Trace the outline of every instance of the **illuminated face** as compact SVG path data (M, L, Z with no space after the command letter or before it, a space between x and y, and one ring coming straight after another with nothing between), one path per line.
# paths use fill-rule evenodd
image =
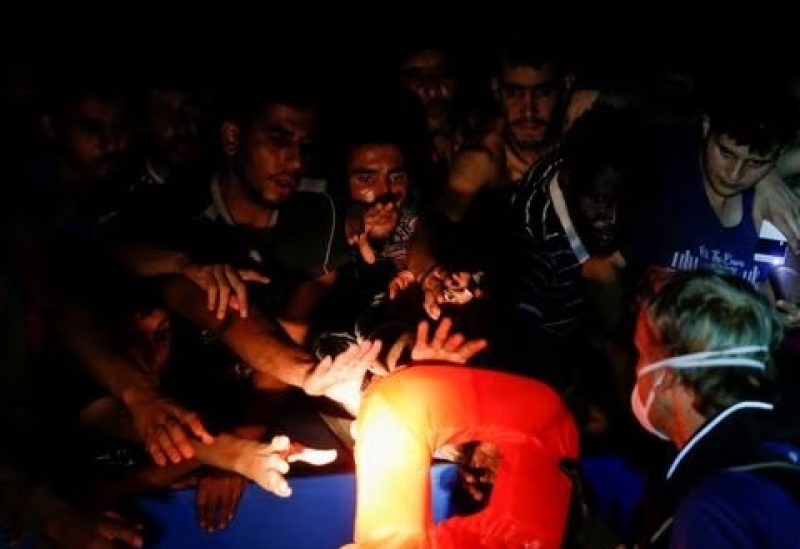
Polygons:
M130 134L129 127L124 117L124 109L119 102L96 97L88 97L78 101L66 110L62 129L64 143L69 160L86 176L93 179L102 179L114 174L120 167L124 156L128 151Z
M355 202L377 204L365 212L365 217L371 217L369 224L369 237L377 239L386 238L393 232L400 220L402 206L408 194L409 180L402 151L397 145L387 144L369 144L357 146L351 150L347 160L347 172L351 200ZM389 205L378 215L370 216L370 212L376 213L378 204Z
M707 180L712 190L720 196L733 196L753 186L770 172L778 158L778 148L765 155L754 152L746 145L738 145L729 135L710 132L705 137L703 152L704 167Z
M317 117L313 110L277 104L269 106L263 115L259 117L245 134L241 136L237 157L237 165L240 177L252 196L267 207L276 207L286 201L293 193L300 178L308 163L308 150L311 145Z
M547 142L551 135L553 120L560 93L560 86L553 73L552 65L545 65L541 67L517 66L504 69L500 79L496 83L497 97L501 104L514 144L521 150L537 149Z
M615 168L608 166L601 169L594 177L590 193L576 198L576 222L582 238L592 256L606 256L616 251L618 192L622 184L622 176Z

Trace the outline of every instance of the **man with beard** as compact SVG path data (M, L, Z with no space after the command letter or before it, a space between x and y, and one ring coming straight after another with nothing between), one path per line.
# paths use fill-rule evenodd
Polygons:
M583 291L583 271L589 258L610 256L616 250L620 204L624 185L630 177L625 140L628 136L622 123L605 111L590 112L577 121L565 138L559 152L530 171L514 197L511 213L510 256L510 292L506 297L511 308L511 331L508 356L512 363L528 373L533 364L540 369L535 375L560 387L568 381L562 371L550 371L550 367L563 368L564 356L584 334L587 306Z
M303 348L311 315L335 278L337 267L349 258L341 217L336 213L332 199L325 193L295 191L299 180L307 165L317 123L317 112L308 95L296 88L275 86L266 92L254 90L236 102L236 110L227 114L220 130L225 163L208 187L208 199L198 211L180 216L183 206L151 201L145 213L121 221L114 254L129 271L142 277L161 277L160 288L168 307L190 322L192 360L184 360L183 389L198 385L202 365L229 367L222 377L239 387L243 377L250 378L253 389L245 390L246 398L220 401L224 386L206 383L215 403L208 412L235 422L234 434L247 438L261 439L269 428L318 447L336 447L336 441L300 391L286 391L293 385L316 395L314 387L306 385L318 362ZM225 527L232 518L245 482L240 477L218 472L200 478L197 500L200 524L209 531ZM236 418L230 419L230 406L237 407L247 402ZM279 412L285 405L294 407L288 415Z
M417 217L405 210L413 181L405 150L404 141L394 130L386 130L387 124L382 121L381 125L367 124L367 128L357 130L349 140L343 154L349 205L345 230L350 244L358 252L358 258L339 269L337 282L325 306L317 313L325 332L353 334L358 319L383 317L387 287L392 277L406 269L407 246L413 232Z
M202 157L202 133L205 113L203 99L200 94L173 85L147 91L143 103L144 143L145 153L139 177L134 181L132 187L134 191L151 186L163 185L169 181L191 178L203 166L198 166Z
M403 86L416 95L424 108L430 138L433 142L433 157L434 164L448 165L461 144L462 136L459 132L454 119L454 94L456 90L455 80L448 56L442 49L434 47L415 49L405 56L400 66L400 80Z
M490 270L497 262L492 243L497 241L496 231L504 226L509 198L528 169L553 150L558 141L561 104L566 88L566 80L558 64L552 59L523 44L514 43L501 54L492 87L502 114L487 125L476 139L466 143L453 159L444 190L435 210L422 218L414 235L409 260L410 269L424 290L426 311L431 318L438 318L445 288L453 286L453 280L471 278L455 271L471 270L475 271ZM468 260L447 258L442 250L461 249L455 255L469 255Z

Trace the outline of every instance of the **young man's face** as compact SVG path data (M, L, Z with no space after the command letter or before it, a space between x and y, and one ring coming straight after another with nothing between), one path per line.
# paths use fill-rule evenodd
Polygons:
M314 109L298 108L286 105L277 104L268 106L264 113L257 118L249 129L242 135L237 154L237 162L240 177L255 199L268 207L277 207L291 196L308 162L308 149L312 143L317 117Z
M771 171L779 155L778 148L765 155L752 151L748 145L739 145L728 135L709 132L705 138L703 152L704 169L709 184L714 192L721 196L733 196L753 186Z
M351 200L361 203L383 205L383 211L369 220L369 237L376 239L384 239L392 233L399 222L402 208L408 194L409 179L402 150L397 146L390 144L367 144L354 147L350 152L347 159L347 173ZM367 210L366 215L370 217L370 211L374 212L379 209L374 206Z
M199 138L202 109L197 99L190 94L179 90L152 91L148 96L147 115L147 127L154 154L158 161L165 163L172 167L179 167L189 164L195 160L199 153Z
M84 175L93 179L102 179L113 175L120 167L129 148L130 131L122 104L118 101L96 97L86 97L77 101L66 109L61 130L63 142L68 160Z
M594 256L606 256L616 251L617 239L617 222L618 194L622 184L622 176L617 170L611 167L605 167L595 174L590 193L577 196L573 200L576 218L575 222L580 235L590 254Z
M401 83L416 95L420 100L425 108L430 129L434 131L441 129L447 124L447 119L450 113L455 84L447 65L445 57L441 52L434 50L423 50L414 53L406 59L401 68Z
M540 67L526 66L507 67L503 70L501 76L495 83L497 97L501 105L515 145L522 150L538 149L550 139L555 111L561 91L561 83L556 79L551 65L544 65Z

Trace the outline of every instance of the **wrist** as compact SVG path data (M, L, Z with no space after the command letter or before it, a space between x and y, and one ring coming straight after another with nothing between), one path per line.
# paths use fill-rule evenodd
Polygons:
M227 460L230 465L233 472L249 478L252 474L251 470L253 457L257 454L259 443L255 441L225 436L231 439L228 445ZM221 434L218 438L224 437Z
M426 266L419 274L415 274L417 283L421 286L423 286L425 282L431 274L435 272L440 266L439 262L433 261Z
M124 403L126 407L131 408L136 406L142 403L156 398L158 394L155 388L143 385L124 387L119 393L118 398Z

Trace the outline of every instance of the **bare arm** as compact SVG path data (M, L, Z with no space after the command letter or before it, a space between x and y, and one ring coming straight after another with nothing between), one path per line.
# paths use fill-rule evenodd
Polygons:
M800 142L797 142L782 154L776 166L777 171L780 176L786 178L800 174Z
M194 456L190 440L195 437L209 445L213 440L196 414L181 407L161 395L151 379L139 368L129 356L118 349L113 336L91 310L77 300L62 297L57 300L54 310L55 328L61 339L80 361L111 394L124 403L131 414L135 431L157 464L164 465L169 461L176 463Z
M132 243L128 244L115 244L110 247L110 254L124 269L135 276L148 277L169 274L181 274L189 261L188 256L182 252L160 248L146 243Z
M230 315L221 320L206 307L206 295L186 277L165 277L162 283L162 293L167 304L171 309L202 328L217 333L228 347L255 370L265 373L294 386L303 387L306 379L315 362L309 354L289 338L275 320L270 319L254 308L246 319L236 315Z
M752 215L754 224L757 231L760 229L762 221L767 220L773 223L786 237L795 253L800 252L800 199L785 183L776 170L773 170L757 183Z
M314 280L303 283L296 289L285 311L280 317L279 322L285 331L295 343L301 345L305 342L309 328L310 319L336 280L337 275L336 270L321 276Z

